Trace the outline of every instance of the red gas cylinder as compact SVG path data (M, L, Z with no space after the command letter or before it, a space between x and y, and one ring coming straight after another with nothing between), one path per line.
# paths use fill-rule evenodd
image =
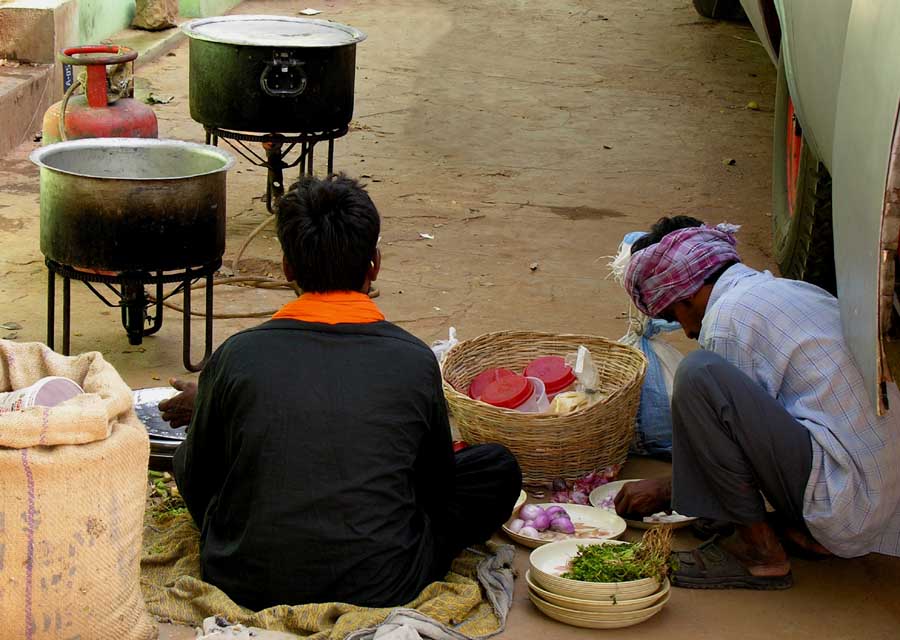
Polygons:
M129 48L116 45L91 45L64 49L58 57L62 63L77 66L86 66L86 77L83 95L74 95L76 90L83 85L79 78L71 85L62 101L51 106L45 114L43 121L43 144L49 144L68 139L118 137L157 138L158 134L157 118L151 107L133 99L133 62L137 57L137 52ZM65 113L65 126L61 127L61 113ZM107 73L107 66L113 66L111 73Z

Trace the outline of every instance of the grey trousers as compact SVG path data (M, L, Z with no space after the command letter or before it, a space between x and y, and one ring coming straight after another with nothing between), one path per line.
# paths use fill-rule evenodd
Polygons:
M809 432L758 384L744 373L714 353L700 350L692 353L683 360L676 373L672 402L673 434L673 508L683 514L743 525L761 522L767 518L762 494L776 510L782 520L805 528L803 517L803 497L811 470L812 454Z

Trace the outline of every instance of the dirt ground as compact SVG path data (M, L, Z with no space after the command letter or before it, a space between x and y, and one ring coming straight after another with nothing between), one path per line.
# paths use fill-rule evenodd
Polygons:
M326 17L362 28L370 38L358 46L356 109L351 133L336 143L335 168L365 180L383 216L383 265L378 302L387 317L428 342L444 337L453 325L464 339L489 331L521 328L620 337L627 300L605 267L625 233L646 228L661 215L679 213L742 224L740 250L751 267L773 268L770 252L770 171L774 68L748 25L710 22L697 16L688 0L562 0L553 4L526 0L352 2L337 0L315 4ZM900 563L872 555L863 560L795 563L796 588L784 593L676 591L666 611L642 626L616 633L621 638L650 633L679 638L897 638ZM7 157L0 169L0 319L22 329L0 331L0 336L25 341L46 338L46 273L38 244L38 173L26 157L34 145L26 145ZM72 344L75 351L101 350L133 387L156 386L184 372L181 363L181 315L168 310L162 331L139 347L129 346L115 309L107 309L85 288L75 283ZM145 87L175 100L157 108L162 136L202 142L203 130L188 114L188 49L185 43L169 55L138 70ZM252 229L265 219L265 172L240 159L228 178L228 262ZM596 632L566 627L543 618L529 602L520 579L505 638L585 638ZM288 292L221 286L215 293L216 312L231 313L274 309L290 299ZM250 273L279 275L280 252L273 233L265 232L250 245L240 269ZM305 6L293 0L247 0L236 12L294 15ZM215 343L258 319L217 320ZM665 467L636 464L627 469L631 476L665 472ZM188 630L163 629L163 637L189 637ZM194 321L196 359L203 322ZM516 561L524 575L528 555L523 550Z
M745 224L741 247L751 265L768 266L770 129L774 70L748 26L712 23L696 16L688 1L565 2L550 5L536 2L330 2L321 6L324 17L344 21L368 32L369 39L358 46L357 96L353 130L336 144L335 168L366 180L384 218L380 304L388 317L427 341L444 337L452 324L465 339L488 331L521 328L621 336L626 299L607 275L606 263L626 232L644 228L663 213L687 213ZM7 301L0 322L18 322L17 340L45 339L46 276L38 246L37 175L23 147L7 158L0 174L1 297ZM181 372L181 316L168 310L162 331L139 347L129 347L116 309L106 309L83 285L73 285L73 350L100 350L138 387ZM187 44L138 72L154 92L176 96L172 104L157 106L161 135L202 142L204 129L188 117ZM251 230L268 216L260 198L265 188L264 171L241 159L229 176L227 263ZM278 308L291 294L231 287L216 288L216 312L231 313ZM278 275L280 252L273 233L264 233L249 246L243 270ZM296 2L251 0L238 7L241 13L297 14ZM216 342L258 320L219 320L215 326ZM203 323L195 322L195 360ZM751 100L761 104L759 112L743 108Z

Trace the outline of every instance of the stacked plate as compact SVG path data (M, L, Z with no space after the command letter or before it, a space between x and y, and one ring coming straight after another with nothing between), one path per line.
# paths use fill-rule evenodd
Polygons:
M526 574L530 599L541 612L558 621L575 626L588 628L607 629L631 626L645 621L657 614L668 603L670 586L668 579L662 581L652 578L616 583L593 583L563 578L561 574L567 571L570 560L577 554L579 545L602 544L625 544L614 540L566 540L545 545L532 552L530 558L530 569Z
M157 405L163 400L169 398L179 392L171 387L141 389L134 391L134 406L136 414L146 428L150 441L151 452L150 457L150 467L156 470L172 470L172 460L176 448L186 437L186 427L174 429L163 420Z

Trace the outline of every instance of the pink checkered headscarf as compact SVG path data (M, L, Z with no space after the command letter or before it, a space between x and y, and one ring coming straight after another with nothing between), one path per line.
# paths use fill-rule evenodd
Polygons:
M724 264L741 261L735 249L736 241L734 234L737 229L734 225L720 224L715 229L704 226L681 229L664 236L660 242L638 251L632 256L625 274L624 285L637 308L647 316L658 317L672 304L690 297L700 289L706 279Z

